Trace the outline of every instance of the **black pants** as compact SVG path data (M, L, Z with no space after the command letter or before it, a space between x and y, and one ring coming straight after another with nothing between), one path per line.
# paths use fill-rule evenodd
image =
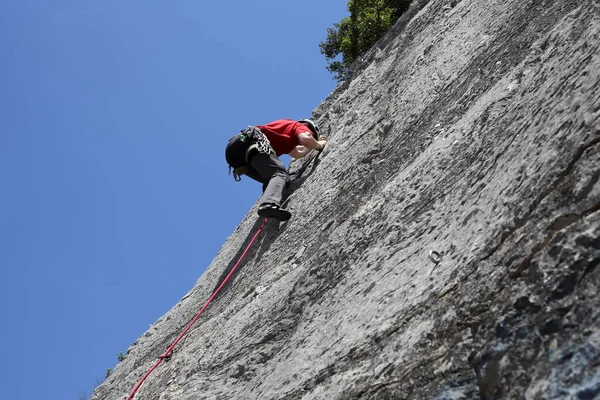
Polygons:
M286 194L290 181L290 177L285 167L279 158L274 154L269 154L261 153L256 150L247 155L248 160L246 160L246 155L247 150L254 142L247 139L244 143L240 139L239 133L231 139L226 149L226 159L229 165L235 168L246 165L249 170L244 174L252 179L263 184L263 193L260 204L275 204L280 206Z

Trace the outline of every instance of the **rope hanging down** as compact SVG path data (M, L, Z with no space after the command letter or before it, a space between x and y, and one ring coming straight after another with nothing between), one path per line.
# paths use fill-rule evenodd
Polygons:
M225 285L233 274L265 226L269 218L265 218L263 221L261 226L252 238L250 242L236 263L220 285L213 293L204 305L191 321L176 339L159 358L159 359L142 378L141 378L127 398L127 400L131 400L144 382L153 371L161 364L164 359L168 358L173 351L174 348L187 333L216 296Z

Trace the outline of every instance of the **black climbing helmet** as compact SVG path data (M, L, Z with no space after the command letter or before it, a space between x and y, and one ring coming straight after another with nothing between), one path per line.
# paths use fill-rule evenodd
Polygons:
M319 140L319 128L312 120L308 119L303 119L298 121L299 123L303 123L306 124L311 131L315 139L315 140Z

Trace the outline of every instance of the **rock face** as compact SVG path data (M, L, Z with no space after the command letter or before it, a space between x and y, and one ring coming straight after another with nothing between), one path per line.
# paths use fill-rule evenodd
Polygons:
M410 12L362 59L351 82L336 89L313 113L329 140L325 152L291 164L294 181L288 207L295 215L287 224L270 221L233 278L174 351L173 356L158 367L141 388L135 399L500 399L592 399L600 396L600 5L594 0L435 0L415 1ZM200 308L232 266L261 223L253 208L220 250L210 267L188 294L129 348L127 358L94 393L93 400L124 399Z

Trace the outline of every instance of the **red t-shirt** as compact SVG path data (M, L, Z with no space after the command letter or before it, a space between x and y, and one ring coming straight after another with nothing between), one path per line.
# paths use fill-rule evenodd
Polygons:
M280 119L264 125L257 126L266 136L269 140L277 156L290 153L299 143L298 135L304 132L310 133L310 130L303 124L293 120L287 119Z

